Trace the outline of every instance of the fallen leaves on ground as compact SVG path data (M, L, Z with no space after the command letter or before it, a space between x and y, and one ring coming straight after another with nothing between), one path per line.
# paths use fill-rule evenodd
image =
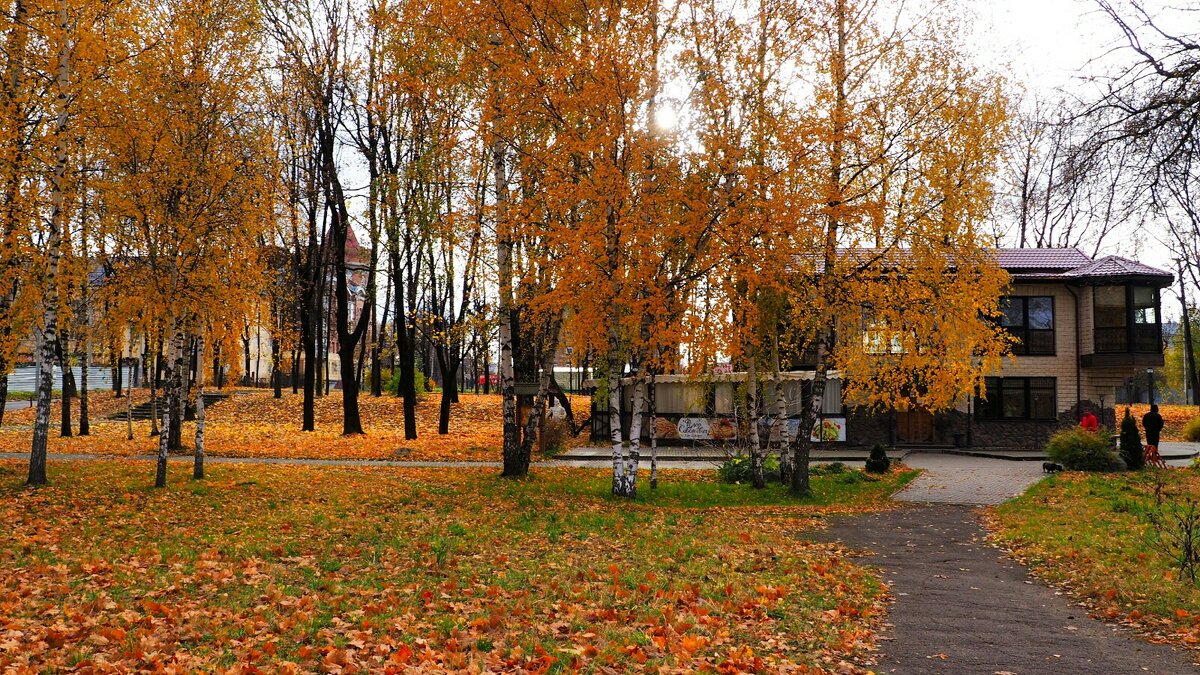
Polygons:
M1163 418L1164 426L1161 435L1161 440L1170 441L1184 441L1182 434L1184 426L1191 420L1200 415L1200 408L1189 405L1175 405L1159 404L1159 412ZM1132 416L1136 418L1144 443L1144 431L1141 427L1142 416L1149 412L1149 404L1135 404L1130 407ZM1123 418L1125 406L1119 404L1116 411L1118 425Z
M1176 499L1200 498L1200 473L1190 469L1172 469L1112 474L1063 473L1046 479L1022 496L991 511L986 520L996 542L1043 579L1059 587L1086 606L1094 617L1128 626L1151 640L1188 648L1200 660L1200 586L1178 579L1173 562L1147 541L1147 515L1154 506L1155 475L1164 479L1165 493Z
M863 672L855 663L868 663L885 592L874 576L842 558L836 549L806 542L796 535L827 512L869 509L888 493L869 483L838 507L797 505L778 492L780 503L764 507L739 506L751 489L703 480L671 481L633 504L607 496L608 478L599 470L542 470L526 481L502 480L489 471L236 465L212 466L209 481L191 482L175 471L168 490L148 489L148 466L133 462L54 463L48 488L21 487L24 465L0 461L0 514L9 534L0 544L0 671L22 673L74 668L82 671L375 672L647 672L790 673ZM885 479L893 489L909 475L897 473ZM818 496L832 479L816 477Z
M276 400L268 390L227 390L232 396L209 408L206 418L206 450L210 455L227 457L389 460L500 460L502 437L502 409L499 395L459 394L459 403L453 404L448 435L437 435L440 394L424 395L417 408L417 440L404 439L403 404L402 398L361 396L359 400L365 435L342 436L342 401L340 391L315 400L316 432L301 432L302 396L288 393ZM108 414L125 411L124 399L115 399L109 391L93 394L89 401L91 436L66 438L58 437L59 402L53 405L49 451L54 452L126 456L156 453L158 438L149 436L150 421L134 422L134 440L128 441L126 421L107 419ZM8 411L0 431L0 451L28 452L32 436L33 410ZM185 422L183 432L184 445L191 449L196 423ZM149 400L148 392L136 390L133 405ZM78 402L72 401L72 412L78 417Z

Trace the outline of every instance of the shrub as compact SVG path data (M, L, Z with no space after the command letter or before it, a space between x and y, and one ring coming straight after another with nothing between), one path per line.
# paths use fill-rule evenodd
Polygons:
M384 390L396 396L401 396L400 385L400 371L397 367L391 374L390 377L385 378ZM424 374L418 369L414 372L414 387L417 395L417 399L421 400L426 393Z
M1046 446L1045 451L1050 460L1062 465L1065 469L1083 471L1107 471L1118 457L1111 444L1111 437L1105 432L1093 432L1077 427L1058 432L1051 437Z
M891 461L887 456L884 447L878 443L871 447L870 455L866 461L866 471L871 473L880 474L887 473L890 467Z
M727 483L747 483L752 481L751 461L748 456L738 455L730 458L718 468L718 476L721 481ZM779 463L776 457L770 456L765 458L763 467L764 479L768 481L778 480L780 475Z
M571 436L569 422L564 418L547 418L544 422L541 431L545 439L545 454L548 456L554 456L562 452L566 447L568 440Z
M1184 440L1192 442L1200 442L1200 417L1195 417L1186 423L1183 429L1182 434Z
M846 465L841 462L834 462L827 464L817 464L810 466L810 475L820 476L821 475L835 475L844 473L847 469Z
M1130 470L1140 470L1144 464L1144 457L1141 438L1137 423L1131 414L1130 408L1127 407L1121 423L1119 444L1121 455Z
M851 485L866 482L879 482L879 478L861 470L848 470L838 476L836 480L841 483Z

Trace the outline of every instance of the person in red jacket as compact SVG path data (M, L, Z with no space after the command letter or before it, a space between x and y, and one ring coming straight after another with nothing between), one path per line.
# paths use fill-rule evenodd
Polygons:
M1080 425L1082 428L1090 432L1097 432L1099 428L1099 424L1098 419L1095 414L1090 411L1087 411L1081 420Z

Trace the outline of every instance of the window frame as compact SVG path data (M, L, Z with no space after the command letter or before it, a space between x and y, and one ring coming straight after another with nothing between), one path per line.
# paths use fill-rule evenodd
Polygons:
M1108 288L1124 288L1124 326L1101 327L1096 325L1097 307L1097 294L1094 290L1092 294L1093 330L1093 352L1099 354L1163 354L1162 325L1161 288L1147 283L1127 283L1104 286ZM1137 289L1147 289L1153 291L1153 306L1155 322L1151 323L1140 323L1135 320L1139 308L1135 306L1135 294ZM1101 332L1111 332L1124 330L1123 348L1119 349L1102 348L1101 344L1110 341L1100 339ZM1153 335L1153 347L1149 349L1139 348L1144 338ZM1142 307L1143 311L1152 307Z
M976 396L975 411L975 418L982 421L1010 421L1014 420L1033 421L1054 421L1058 420L1057 399L1057 377L985 377L986 399ZM1048 393L1052 402L1053 416L1034 416L1034 393ZM1023 409L1019 415L1007 415L1005 409L1005 394L1008 390L1023 397Z
M1057 309L1055 295L1009 295L1001 299L1008 302L1020 301L1022 308L1022 324L1018 326L1000 326L1018 340L1012 346L1012 355L1017 356L1057 356ZM1050 300L1051 322L1051 329L1035 329L1030 327L1029 309L1030 301L1037 299L1046 299ZM1050 336L1050 351L1030 351L1030 336L1035 333L1043 334L1047 332Z

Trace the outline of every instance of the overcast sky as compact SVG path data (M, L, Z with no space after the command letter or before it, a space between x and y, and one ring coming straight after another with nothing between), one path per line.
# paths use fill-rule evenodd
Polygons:
M1058 88L1090 101L1098 92L1096 86L1088 82L1088 76L1102 76L1119 65L1129 63L1133 56L1124 46L1124 39L1108 17L1101 13L1095 0L959 0L974 19L976 47L982 59L1007 72L1032 95L1053 96ZM1126 230L1105 241L1103 252L1135 257L1147 264L1169 270L1174 270L1171 253L1152 233ZM1145 0L1142 4L1156 16L1165 17L1161 24L1165 29L1185 33L1196 31L1200 13L1171 10L1170 5L1185 6L1194 0L1175 1ZM1114 6L1122 7L1121 0L1114 0Z

